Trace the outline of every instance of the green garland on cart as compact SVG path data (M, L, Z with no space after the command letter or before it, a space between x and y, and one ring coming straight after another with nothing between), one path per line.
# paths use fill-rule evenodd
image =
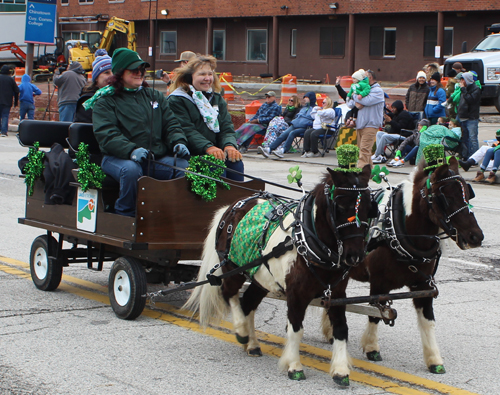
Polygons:
M224 182L220 178L224 171L225 165L224 161L217 159L211 155L206 155L202 156L192 156L189 161L189 165L187 169L192 172L219 180L219 183L228 190L230 189L229 185ZM185 176L187 180L191 182L191 191L200 196L204 200L210 202L216 198L217 188L217 182L213 180L190 173L186 173ZM211 162L219 166L212 166L204 161Z
M77 180L79 183L83 192L85 192L89 189L102 189L102 183L105 177L104 173L99 165L90 162L90 157L87 144L81 142L78 147L78 151L76 153L76 162L79 169L77 177Z
M25 179L25 183L28 187L28 195L32 197L34 190L34 184L36 179L41 177L43 173L44 167L43 160L45 155L45 151L39 151L39 142L34 142L33 147L30 147L27 157L28 158L28 162L23 169L26 175Z

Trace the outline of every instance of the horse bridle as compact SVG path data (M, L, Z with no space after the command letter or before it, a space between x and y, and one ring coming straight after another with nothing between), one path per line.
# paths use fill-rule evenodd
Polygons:
M360 237L365 238L365 233L357 233L341 237L339 231L341 229L351 226L356 226L359 228L364 225L367 230L369 226L368 222L358 220L358 214L361 201L362 193L370 189L368 186L360 188L355 186L351 187L335 187L334 185L330 186L325 183L324 187L324 191L326 198L330 220L332 225L332 229L337 240L339 259L340 264L340 258L343 252L343 241L351 238ZM338 196L333 196L335 190L341 190L358 192L358 196L355 207L355 216L353 220L337 225L337 200Z
M458 234L456 229L451 222L451 218L463 210L468 209L470 214L472 211L472 205L468 202L475 196L471 185L465 182L462 176L453 174L455 173L451 170L452 175L443 179L436 181L435 184L452 182L455 180L460 183L462 191L462 196L464 201L464 205L450 214L447 213L447 208L449 205L445 195L442 189L445 185L443 185L438 188L439 194L432 192L432 185L430 181L430 175L428 176L427 181L420 191L421 195L426 201L430 209L436 213L433 207L433 198L435 198L441 207L445 217L444 219L438 216L441 226L448 236L455 240ZM467 198L464 185L467 186L469 193L469 200ZM426 194L426 189L431 192Z

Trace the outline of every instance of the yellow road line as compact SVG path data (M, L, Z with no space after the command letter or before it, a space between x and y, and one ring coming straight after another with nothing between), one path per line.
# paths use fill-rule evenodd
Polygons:
M147 317L164 321L199 333L206 334L224 341L239 345L232 333L232 324L226 321L220 322L219 329L212 327L204 329L195 321L191 320L192 312L180 309L166 303L159 302L154 305L164 311L160 311L147 307L142 314ZM382 366L353 358L352 360L353 366L364 371L374 373L402 382L446 394L455 395L478 395L478 394ZM107 287L70 276L63 275L63 281L106 293L103 295L63 283L58 288L64 291L87 299L96 301L103 304L110 305L109 299L107 295ZM383 389L388 392L401 395L424 395L428 393L411 388L364 373L351 370L350 380L363 384ZM301 364L329 374L329 362L324 361L313 358L314 356L329 361L331 357L331 351L301 343L300 350L308 355L301 355ZM256 330L258 337L262 342L261 347L263 354L274 356L279 358L286 340L284 338ZM0 264L0 271L31 280L30 274L22 270ZM28 269L29 265L20 261L0 256L0 262ZM192 318L197 319L196 315Z

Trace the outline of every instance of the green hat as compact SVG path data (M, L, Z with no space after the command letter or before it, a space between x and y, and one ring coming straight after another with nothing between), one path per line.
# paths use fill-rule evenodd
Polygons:
M446 163L445 153L444 150L444 146L439 144L430 144L423 149L423 153L427 166L423 170L428 170L436 168Z
M500 137L500 129L496 131L496 137Z
M359 153L359 149L357 146L350 144L345 144L336 149L337 155L339 168L335 169L336 171L353 172L360 172L363 170L357 167L357 161L358 163Z
M120 48L115 50L112 57L112 71L114 75L126 69L131 70L137 69L141 66L150 67L149 63L142 60L138 53L129 49L125 48Z

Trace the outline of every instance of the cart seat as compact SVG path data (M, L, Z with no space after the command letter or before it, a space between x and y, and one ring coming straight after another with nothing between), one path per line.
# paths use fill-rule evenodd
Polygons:
M17 136L20 144L24 147L33 147L35 142L39 142L39 148L50 148L55 143L61 144L64 148L68 148L68 144L66 139L68 136L68 129L72 122L45 121L24 119L20 122Z

